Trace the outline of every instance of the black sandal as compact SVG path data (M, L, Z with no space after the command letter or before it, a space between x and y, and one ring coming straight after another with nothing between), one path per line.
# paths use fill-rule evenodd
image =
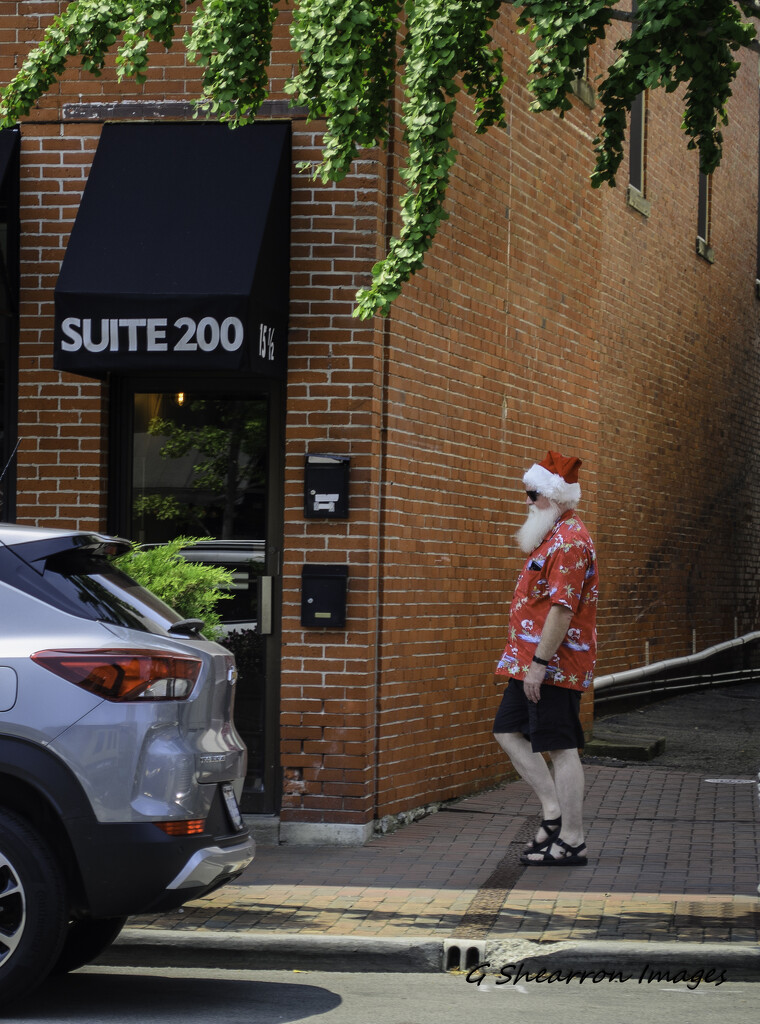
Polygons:
M524 853L519 860L525 865L544 866L582 866L587 864L588 860L587 855L580 853L586 849L585 841L574 847L558 837L553 843L533 852L540 855L541 859L531 859ZM563 851L560 855L556 856L551 853L551 845L555 845Z
M542 821L539 827L544 829L548 836L543 840L532 840L532 843L523 850L523 855L541 852L558 838L561 830L562 820L560 816L554 819L547 819Z

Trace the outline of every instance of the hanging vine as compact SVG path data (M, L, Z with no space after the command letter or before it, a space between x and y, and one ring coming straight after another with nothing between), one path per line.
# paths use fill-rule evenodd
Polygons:
M687 148L699 150L701 170L710 174L721 161L723 137L719 125L727 123L726 104L732 93L731 87L740 65L735 56L739 49L752 43L756 33L754 25L743 21L738 7L724 0L639 0L637 19L630 37L619 41L617 48L621 55L611 67L598 92L603 109L599 137L594 141L597 158L591 182L596 186L604 182L614 185L616 173L623 157L627 115L633 101L640 92L659 88L671 93L686 83L682 127L688 138Z
M561 116L572 107L570 96L574 81L582 72L590 46L605 35L606 27L612 19L612 11L608 0L578 0L570 4L563 0L525 0L517 20L518 29L528 35L535 47L528 66L529 82L528 87L535 99L530 108L536 111L558 110Z
M250 123L268 94L268 68L270 61L273 28L276 18L276 8L267 0L205 0L193 19L192 28L184 35L189 57L203 68L201 101L210 113L222 120L236 124Z
M0 115L4 127L11 126L27 114L41 96L45 94L64 72L69 58L75 55L81 56L81 66L86 71L99 75L104 65L106 55L123 31L129 5L115 0L107 5L91 0L78 0L68 5L62 14L56 17L46 31L40 44L30 51L16 75L2 91L0 102Z
M16 75L0 94L0 124L7 127L19 121L63 74L71 58L80 56L82 70L100 76L110 50L115 49L118 79L130 77L141 83L147 79L150 43L156 42L169 49L176 40L178 26L185 8L198 7L190 29L183 35L190 60L204 68L199 103L218 118L237 124L251 120L267 95L267 74L276 9L269 0L193 0L73 0L47 27L39 44L30 51Z
M444 205L450 170L457 156L452 141L458 76L475 101L476 131L481 132L503 121L504 113L501 95L504 82L501 50L492 47L489 31L501 5L493 0L418 0L408 3L403 76L405 99L401 109L408 154L400 175L407 188L400 201L401 230L391 241L387 256L373 268L371 285L358 293L355 315L369 319L377 310L386 315L406 280L421 267L441 222L448 217Z
M343 179L360 150L388 143L396 82L402 89L401 120L408 154L400 173L406 189L400 200L401 225L385 257L373 268L371 283L358 293L355 314L364 318L388 312L404 283L421 267L445 214L444 201L456 152L452 143L458 94L462 89L473 98L476 133L503 123L502 91L505 81L501 50L492 43L491 28L506 6L518 7L517 28L530 35L534 48L528 70L534 110L557 110L562 117L572 104L571 90L591 46L605 35L612 20L630 22L631 30L617 45L616 57L597 90L602 109L592 184L613 183L623 155L628 110L641 90L663 88L670 93L685 84L683 125L689 147L699 149L701 169L708 174L720 162L727 103L739 65L736 53L743 47L756 48L754 19L760 17L759 0L639 0L635 15L603 0L523 0L510 5L499 0L293 0L291 38L299 68L286 90L326 126L320 163L310 170L323 181ZM267 76L278 4L265 0L72 0L50 24L11 81L0 92L0 126L16 125L63 74L71 58L79 57L83 71L101 75L108 52L115 51L117 75L143 82L147 77L151 42L170 48L181 33L180 22L186 9L194 9L193 21L183 36L189 59L203 68L198 110L234 125L250 122L267 95Z
M294 12L290 29L293 48L300 56L298 73L285 85L286 91L307 107L311 118L326 120L321 159L315 174L324 181L339 181L345 176L360 149L387 143L396 71L395 49L399 26L400 0L301 0Z

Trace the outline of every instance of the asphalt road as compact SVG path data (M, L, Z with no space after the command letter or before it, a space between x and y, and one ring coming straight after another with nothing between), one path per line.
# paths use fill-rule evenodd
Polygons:
M719 776L756 777L760 771L760 683L756 682L691 692L646 706L638 710L596 719L594 730L595 738L632 742L661 737L665 739L665 750L647 764Z
M599 981L542 983L530 979L496 985L497 975L486 978L478 986L463 975L435 974L405 975L167 969L102 968L87 969L51 982L16 1008L0 1008L0 1020L7 1024L154 1024L282 1024L315 1019L331 1024L353 1024L368 1019L374 1024L457 1024L477 1019L480 1024L510 1024L522 1021L573 1021L596 1024L634 1020L639 1024L695 1024L745 1024L756 1017L757 985L742 983L643 981L636 977Z

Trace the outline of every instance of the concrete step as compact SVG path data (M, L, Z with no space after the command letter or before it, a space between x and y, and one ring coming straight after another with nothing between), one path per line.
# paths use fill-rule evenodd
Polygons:
M629 761L650 761L665 750L665 737L638 737L634 740L626 741L614 736L594 735L591 741L586 744L583 751L584 755L591 756L606 757Z

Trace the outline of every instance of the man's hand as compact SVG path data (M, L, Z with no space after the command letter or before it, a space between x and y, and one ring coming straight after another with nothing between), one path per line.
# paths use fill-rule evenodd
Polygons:
M547 661L551 661L567 633L573 615L572 610L563 605L555 604L550 609L543 628L541 638L536 650L536 655ZM546 674L546 667L536 662L532 661L524 680L524 691L526 698L532 702L537 703L540 699L540 688Z
M529 701L536 703L540 700L540 694L541 686L546 674L546 667L535 662L531 662L528 672L524 679L524 694Z

